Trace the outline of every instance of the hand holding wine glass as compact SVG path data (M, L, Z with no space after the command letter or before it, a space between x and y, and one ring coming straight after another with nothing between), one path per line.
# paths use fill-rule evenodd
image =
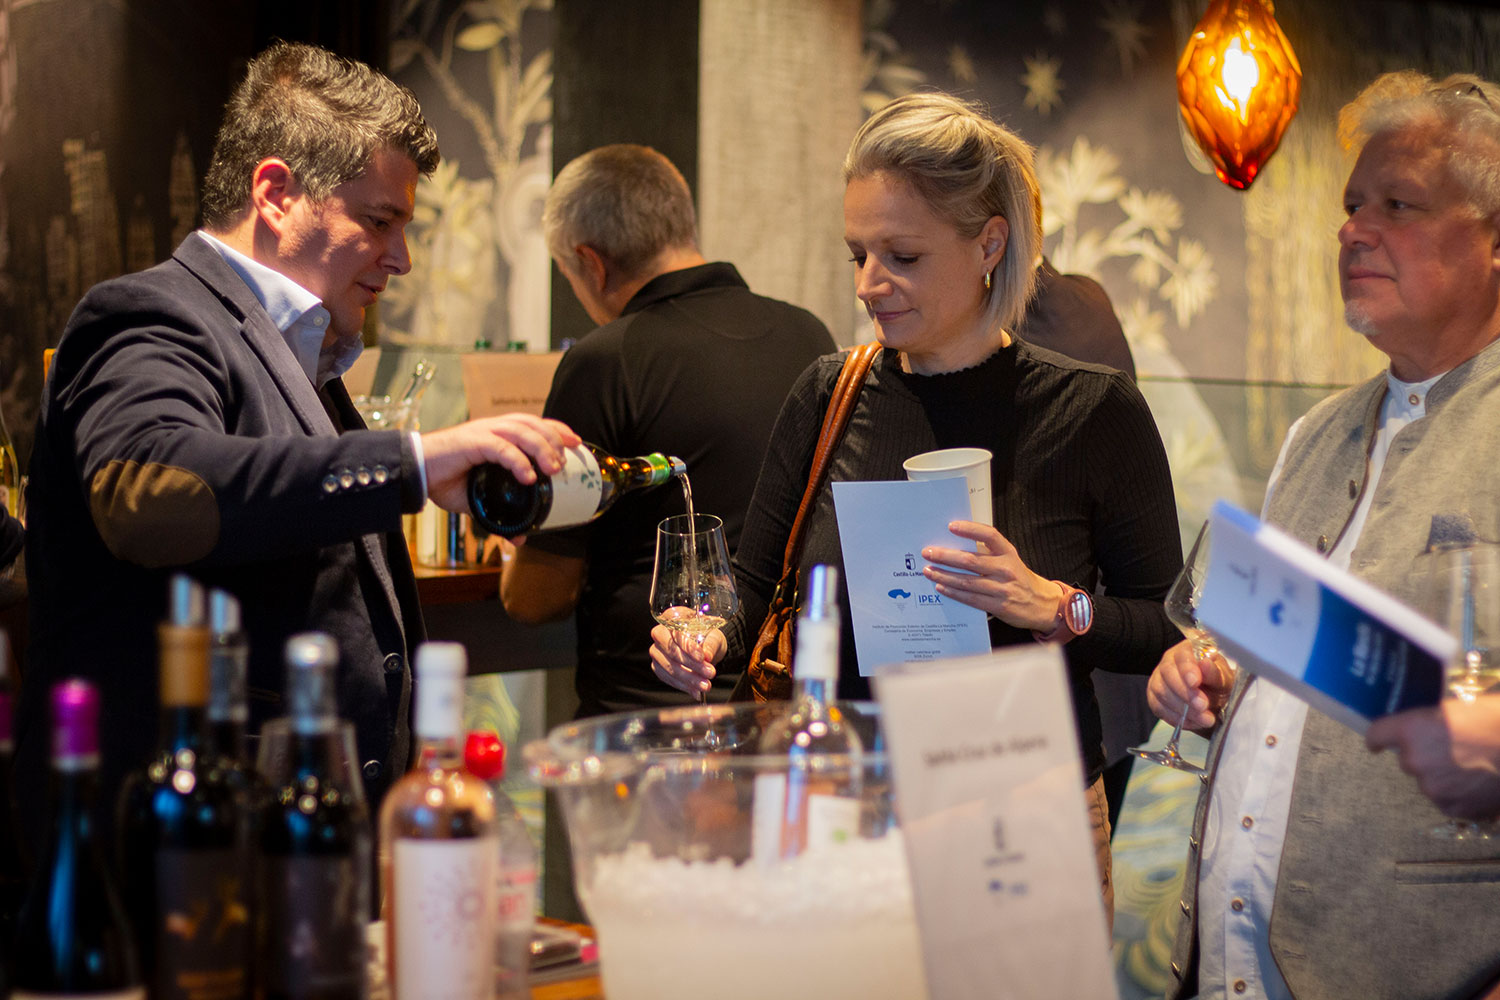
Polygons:
M1209 524L1204 522L1182 568L1163 601L1167 615L1189 640L1194 658L1202 669L1217 668L1214 662L1219 655L1214 639L1198 622L1197 609L1208 564L1209 550ZM1192 703L1191 698L1184 703L1180 715L1166 744L1158 751L1134 746L1127 751L1153 763L1193 773L1203 773L1203 768L1191 763L1181 756L1178 745L1184 725L1190 712Z
M1500 687L1500 546L1477 543L1442 548L1432 553L1436 578L1436 594L1442 622L1459 641L1458 655L1449 666L1447 677L1447 697L1468 703ZM1431 830L1433 835L1446 839L1487 839L1500 834L1500 826L1490 822L1450 819Z
M659 624L688 639L701 651L705 638L738 611L739 602L721 518L713 516L680 515L664 519L658 527L654 569L650 597L652 615ZM706 692L702 692L699 699L706 701Z

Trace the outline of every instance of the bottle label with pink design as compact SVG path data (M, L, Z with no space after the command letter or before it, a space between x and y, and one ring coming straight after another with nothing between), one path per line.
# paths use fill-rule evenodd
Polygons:
M428 1000L489 1000L493 996L495 924L499 909L497 878L499 859L499 836L470 839L433 841L398 838L393 849L393 888L391 919L392 974L396 997L422 997Z

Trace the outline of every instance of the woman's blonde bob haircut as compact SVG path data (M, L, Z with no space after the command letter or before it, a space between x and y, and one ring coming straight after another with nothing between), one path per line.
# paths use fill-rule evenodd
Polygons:
M1035 288L1035 266L1041 251L1040 191L1034 168L1032 146L988 117L979 106L940 92L925 92L899 97L872 115L856 133L843 165L844 182L886 171L904 179L938 217L952 225L964 239L976 237L991 217L1000 216L1009 223L1009 237L1002 259L994 270L987 315L1006 329L1013 330L1021 319Z

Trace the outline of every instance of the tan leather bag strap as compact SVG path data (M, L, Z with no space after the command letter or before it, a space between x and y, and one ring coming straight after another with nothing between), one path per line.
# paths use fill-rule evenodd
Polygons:
M831 460L849 421L868 373L881 348L877 342L854 347L847 355L835 384L815 449L807 485L798 508L787 542L784 557L782 577L778 587L785 585L789 575L796 574L805 521L826 478Z

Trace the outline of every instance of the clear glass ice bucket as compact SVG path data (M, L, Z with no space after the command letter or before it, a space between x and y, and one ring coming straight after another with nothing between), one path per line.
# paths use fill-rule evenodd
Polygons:
M893 802L877 707L869 703L839 703L868 750L858 756L820 759L818 777L857 786L860 819L858 836L786 859L751 857L757 779L787 775L793 764L786 755L758 755L760 732L788 705L742 703L663 708L606 716L564 725L524 749L532 776L560 800L572 850L577 895L597 933L605 995L612 1000L737 1000L773 996L865 999L877 996L921 1000L926 996L911 900L908 870Z

